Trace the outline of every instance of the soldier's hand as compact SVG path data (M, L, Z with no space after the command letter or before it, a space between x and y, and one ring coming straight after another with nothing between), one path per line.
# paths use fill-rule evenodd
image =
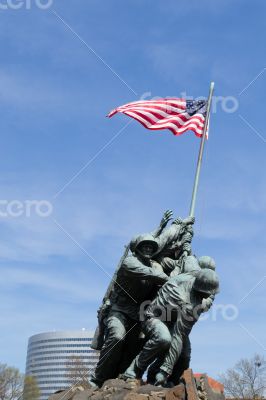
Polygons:
M171 220L173 215L173 211L172 210L169 210L165 211L165 212L161 221L160 226L164 228L170 220Z
M181 218L179 217L177 217L173 222L173 224L182 225L182 221L183 222Z
M166 383L168 375L167 374L167 373L161 370L160 371L160 372L156 374L155 382L155 386L159 386L164 384L165 383Z
M180 272L180 267L179 266L177 267L171 272L170 276L171 278L176 276L180 274L181 270Z
M151 260L151 265L153 269L159 272L164 272L163 268L157 261Z
M191 244L189 243L184 243L184 245L182 247L183 252L186 252L188 256L189 255L193 252L192 251Z
M183 224L187 225L191 225L195 223L195 218L194 216L190 216L188 217L183 220Z
M207 312L211 307L213 303L213 299L212 297L208 297L208 298L205 299L205 297L202 301L202 308L204 312Z

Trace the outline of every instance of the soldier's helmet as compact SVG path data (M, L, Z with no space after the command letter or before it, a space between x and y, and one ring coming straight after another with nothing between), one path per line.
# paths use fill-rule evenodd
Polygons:
M215 271L216 268L216 264L214 259L208 256L201 256L198 261L201 268L203 269L208 268Z
M153 248L153 254L155 254L157 252L158 248L159 247L157 242L151 234L145 234L138 236L134 241L134 251L137 252L141 252L140 250L142 245L144 244L148 244L152 246Z
M215 271L212 270L208 268L205 268L200 271L196 277L196 278L193 285L194 290L203 293L210 295L214 295L218 293L219 291L219 279Z

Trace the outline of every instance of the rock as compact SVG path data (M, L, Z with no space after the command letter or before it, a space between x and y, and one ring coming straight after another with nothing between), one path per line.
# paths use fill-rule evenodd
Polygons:
M186 394L187 400L200 400L198 395L196 383L193 373L191 369L187 369L184 373L182 377L184 381L186 390Z
M164 391L151 392L150 397L150 398L155 399L165 399L167 391L168 390Z
M98 393L93 394L90 399L93 400L103 400L105 398L102 392L98 392Z
M139 394L134 392L130 392L132 393L127 394L125 398L125 400L149 400L149 395L147 394Z
M198 374L196 380L191 369L189 369L184 372L182 379L183 383L180 384L171 388L164 388L146 384L139 380L134 380L134 379L125 381L121 379L111 379L105 382L102 388L91 388L85 389L82 387L73 387L55 394L49 397L49 400L133 400L225 400L224 394L220 388L218 381L214 384L206 374Z
M152 394L154 395L149 396L149 400L165 400L165 393L158 392L157 394Z
M133 387L141 385L140 384L139 382L135 380L131 380L125 381L121 379L109 379L111 380L107 380L103 385L101 389L104 390L106 390L111 387L120 388L131 390Z
M169 389L166 393L166 395L165 400L185 400L186 398L186 392L184 384L180 384L174 387L175 388Z
M140 383L137 381L125 381L121 379L111 379L107 381L106 381L102 387L101 389L96 390L93 394L91 398L93 400L111 400L115 399L120 400L124 400L128 394L133 393L134 393L137 388L139 387Z
M163 394L168 390L167 388L163 388L158 386L150 385L152 384L149 384L141 386L137 389L136 393L147 394L153 395L157 395L159 393L163 393Z
M77 394L82 393L84 392L84 388L80 386L73 386L75 387L71 387L68 389L63 391L59 391L49 397L49 400L60 400L63 398L64 400L68 400L73 399L73 397ZM85 400L85 398L83 399Z
M98 388L92 388L90 389L85 389L85 390L74 394L73 399L74 400L86 400L90 399L93 394L97 389Z

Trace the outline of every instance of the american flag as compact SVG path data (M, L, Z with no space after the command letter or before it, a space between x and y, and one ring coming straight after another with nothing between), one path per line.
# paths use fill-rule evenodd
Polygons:
M153 130L170 129L174 135L180 135L189 130L193 131L197 137L201 137L203 134L207 105L207 100L190 100L175 98L167 98L161 99L131 102L115 109L108 114L109 118L119 112L129 116L135 119L148 129Z

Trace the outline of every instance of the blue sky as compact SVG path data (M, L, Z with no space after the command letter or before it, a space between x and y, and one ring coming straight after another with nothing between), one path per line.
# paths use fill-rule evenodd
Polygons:
M193 371L204 371L215 377L243 357L265 353L265 293L266 197L265 166L266 134L264 129L265 45L265 19L266 5L257 0L250 1L206 0L174 1L106 0L101 3L93 0L54 0L48 9L39 8L40 0L22 1L18 10L11 6L18 1L1 0L0 15L1 50L0 57L0 104L1 108L0 189L2 202L16 200L24 204L30 200L49 201L53 207L53 213L45 219L33 212L16 217L11 215L0 218L0 306L1 324L0 361L24 369L28 336L39 332L64 329L94 328L96 324L96 310L126 243L137 233L152 230L158 223L164 210L169 208L182 217L188 214L199 141L191 131L178 138L166 131L152 133L123 115L109 120L104 116L114 107L143 98L186 95L197 97L207 95L210 81L214 79L216 86L217 112L212 113L210 138L207 144L196 211L194 251L197 255L209 254L215 258L221 281L221 294L216 298L219 305L233 304L239 311L238 317L232 321L225 320L218 311L196 325L192 334L193 357L192 364ZM232 112L232 96L236 110ZM228 315L230 307L222 310Z

